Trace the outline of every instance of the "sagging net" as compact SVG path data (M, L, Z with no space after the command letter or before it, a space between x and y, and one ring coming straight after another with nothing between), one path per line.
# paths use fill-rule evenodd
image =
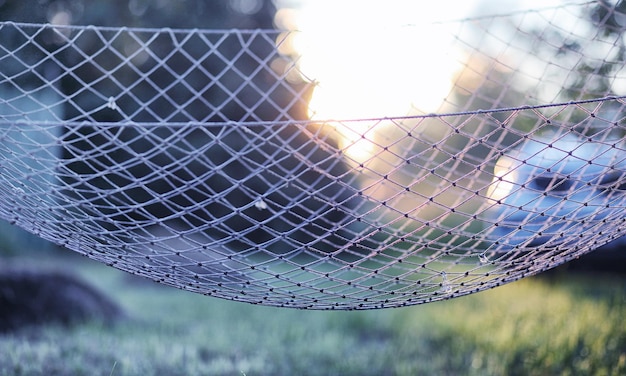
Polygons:
M316 309L364 309L412 305L470 294L541 272L577 257L624 235L626 224L626 154L624 118L624 15L613 6L592 2L436 24L455 27L448 49L462 52L463 64L437 114L411 113L367 119L315 119L308 102L318 83L301 70L297 54L285 53L283 47L298 31L137 29L0 23L0 218L55 243L112 266L161 283L210 296L267 305ZM373 76L394 68L392 55L389 65Z

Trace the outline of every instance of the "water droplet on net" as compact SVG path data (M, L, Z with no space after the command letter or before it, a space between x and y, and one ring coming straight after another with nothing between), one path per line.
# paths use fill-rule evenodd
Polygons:
M107 107L115 111L119 110L118 109L118 107L114 97L110 97L108 98Z
M21 188L17 187L13 187L12 189L14 194L19 197L22 198L24 198L26 196L25 191Z
M259 210L264 210L268 209L268 206L266 202L261 198L260 198L254 203L255 207Z
M445 272L441 272L442 281L441 286L441 292L446 293L450 293L452 289L451 285Z
M478 255L479 259L479 261L481 264L485 264L490 262L489 258L486 253L487 252L483 252Z

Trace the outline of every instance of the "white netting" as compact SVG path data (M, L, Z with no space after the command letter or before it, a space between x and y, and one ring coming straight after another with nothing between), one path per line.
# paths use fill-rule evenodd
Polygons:
M412 114L374 119L307 120L307 104L316 81L300 71L297 55L281 53L281 44L299 32L187 30L111 28L0 23L0 217L32 233L112 266L166 284L211 296L268 305L321 309L364 309L418 304L473 293L546 270L623 236L626 225L626 166L624 112L623 37L625 15L594 2L445 23L457 27L449 49L463 52L463 66L437 115Z

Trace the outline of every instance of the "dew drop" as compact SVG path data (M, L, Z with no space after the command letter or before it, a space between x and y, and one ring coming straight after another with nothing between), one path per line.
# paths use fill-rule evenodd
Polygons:
M107 107L115 111L119 110L118 109L118 107L114 97L110 97L108 98Z
M268 209L268 206L266 202L261 198L260 198L254 203L255 207L259 210L264 210Z
M448 275L444 272L441 272L442 281L441 286L441 292L446 293L450 293L452 290L452 288L447 276Z

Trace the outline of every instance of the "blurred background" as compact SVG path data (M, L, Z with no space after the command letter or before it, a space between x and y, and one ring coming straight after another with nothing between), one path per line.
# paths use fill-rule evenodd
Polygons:
M13 334L0 337L5 355L0 370L23 375L46 370L46 361L57 374L69 373L68 363L79 373L128 374L135 372L184 374L264 372L318 374L339 373L380 374L411 374L416 371L479 374L544 374L561 371L618 374L626 369L626 332L621 324L626 313L624 274L626 270L626 242L622 238L529 282L521 282L517 290L505 286L475 298L469 297L431 307L388 312L332 314L286 311L226 302L203 302L212 299L144 284L141 280L70 255L68 251L3 221L0 227L0 263L5 269L44 266L78 275L100 289L136 320L113 329L82 325L69 332L52 328L25 335ZM554 29L568 36L540 35L541 23L535 19L537 33L517 43L522 47L534 46L537 61L526 61L528 68L486 65L490 60L448 49L456 32L479 38L487 26L491 38L474 41L485 50L501 51L497 36L504 37L519 25L493 22L488 25L466 23L442 22L429 29L433 20L446 21L492 14L508 14L529 9L563 6L564 0L537 1L531 0L439 2L425 6L414 1L236 0L231 1L63 0L0 0L0 20L61 25L93 25L117 27L303 30L301 37L281 41L280 50L287 57L298 57L300 76L289 77L287 85L276 88L272 79L254 84L256 88L271 90L271 100L252 110L244 104L206 113L206 108L188 108L189 113L206 121L308 119L358 119L509 107L626 94L626 79L624 75L626 2L601 0L592 5L587 15L572 14L572 19L548 20L563 23ZM547 43L563 39L570 41L561 51L559 70L574 68L564 87L537 82L551 66L538 40ZM610 59L586 58L581 52L587 35L600 35L616 48ZM73 108L52 108L58 115L71 120L117 121L115 111L94 111L85 118ZM354 131L338 127L338 145L354 145L350 151L353 161L367 159L368 152L350 138ZM81 80L66 80L60 83L65 93L81 93L82 108L99 99L82 90ZM154 103L152 111L134 112L137 121L161 121L169 116L163 103ZM410 45L399 25L413 25L411 32L425 34L421 46ZM603 107L602 117L621 122L621 108ZM79 71L86 82L96 81L100 72L86 68ZM60 41L42 34L42 45L57 48ZM17 36L0 32L5 47ZM67 66L79 64L80 57L67 55ZM255 66L254 59L242 60L242 70ZM142 334L142 328L151 333L142 341L128 339ZM243 97L259 97L253 88L241 93ZM63 353L47 348L57 340ZM256 51L260 57L268 53L260 43ZM571 325L559 324L568 311ZM544 318L552 327L540 334ZM285 60L272 63L279 72ZM594 335L591 331L599 321L604 321ZM511 73L531 77L522 81ZM394 56L393 67L389 70L389 56ZM124 359L124 348L132 355ZM164 47L156 41L152 48ZM32 298L32 288L24 294ZM416 358L429 364L416 364ZM78 171L87 167L77 164Z
M384 7L375 1L346 1L332 5L325 1L249 0L212 2L184 1L162 2L132 1L6 1L1 4L0 19L18 22L158 28L260 29L299 30L303 32L276 37L276 42L285 59L270 62L274 70L289 69L289 57L295 59L299 69L290 70L286 82L277 85L276 78L258 78L241 89L238 75L221 75L223 90L238 91L243 103L225 102L209 112L205 101L184 102L189 94L172 85L172 75L155 69L150 78L154 84L142 83L132 90L140 98L153 96L154 85L165 87L186 106L183 114L161 99L152 101L147 108L135 109L131 100L117 99L129 107L134 121L186 121L190 118L205 121L229 121L303 119L361 119L512 107L625 94L626 81L623 77L623 27L620 17L624 2L602 1L585 9L590 11L583 15L571 10L571 17L541 18L530 12L523 19L524 24L508 22L506 17L491 19L488 24L453 22L462 18L496 14L511 14L531 9L558 8L571 3L555 0L548 3L530 0L501 2L479 1L460 2L453 7L440 5L424 8L410 1L396 1ZM39 91L39 103L22 103L22 111L33 111L27 107L50 103L49 114L37 113L40 121L49 116L74 121L120 121L120 113L109 108L99 109L102 95L115 95L117 88L99 80L104 73L83 63L81 57L68 53L60 56L67 66L76 67L76 75L66 76L59 83L63 92L73 93L75 103L61 107L55 92ZM372 138L401 151L407 147L383 122L374 126L364 123L338 123L335 141L355 163L364 164L378 175L395 174L397 180L411 182L415 171L387 171L387 165L397 162L382 154L371 160L371 155L382 151L353 139L369 126ZM585 262L571 262L570 269L596 269L623 272L626 258L618 241L585 257ZM52 248L50 243L28 236L16 235L11 225L3 224L0 229L4 245L0 251L4 255L23 253L22 247ZM423 139L438 142L448 130L439 123L425 121ZM599 118L621 122L621 106L608 103L594 110ZM366 192L377 200L394 204L391 197L400 193L381 186ZM209 89L203 94L212 104L228 100L228 91ZM58 64L47 62L37 67L45 78L57 76ZM511 127L528 131L538 124L519 115ZM271 48L265 41L255 41L251 47L258 56L269 56ZM41 44L53 50L62 42L47 34L40 34ZM6 29L2 36L7 46L21 42L15 31ZM84 38L78 41L86 51L101 49L101 42ZM184 71L189 60L181 56L171 58L172 69ZM253 69L256 63L254 55L237 60L243 71ZM556 41L568 41L560 50L556 69L550 57ZM471 45L464 51L455 43L454 34L462 35L465 43L475 42L480 51ZM79 161L70 167L78 173L92 173L90 165ZM167 50L169 41L164 38L151 42L152 50ZM129 52L134 50L136 41L122 39L120 49ZM197 87L211 86L206 77L189 77ZM93 58L104 67L112 57L100 52ZM204 62L208 70L224 63L208 56ZM84 87L83 82L98 82L97 94ZM582 111L573 110L566 119L575 123ZM30 58L43 60L46 51L32 51ZM534 51L533 55L518 53L520 62L513 62L517 49ZM487 57L499 54L507 57L496 65ZM132 78L134 74L122 66L116 74ZM505 121L510 112L492 114L494 120ZM87 151L91 145L77 140L74 147ZM224 142L236 145L239 139L235 136L224 136ZM454 145L455 139L446 134L450 149L464 145ZM332 209L327 221L334 223L339 221ZM167 216L167 208L156 208L159 217ZM551 33L564 35L542 35L547 24ZM363 174L360 184L367 187L367 174ZM520 36L521 25L532 34ZM416 204L398 199L394 205ZM194 134L195 142L202 142L202 135ZM107 183L89 182L104 189ZM204 171L202 166L193 165L192 170ZM259 103L264 91L269 99ZM433 189L426 184L415 189ZM134 198L139 202L145 202L144 196ZM167 189L163 181L157 189ZM575 34L567 28L576 25ZM12 69L5 63L7 75ZM392 55L393 69L388 68Z

